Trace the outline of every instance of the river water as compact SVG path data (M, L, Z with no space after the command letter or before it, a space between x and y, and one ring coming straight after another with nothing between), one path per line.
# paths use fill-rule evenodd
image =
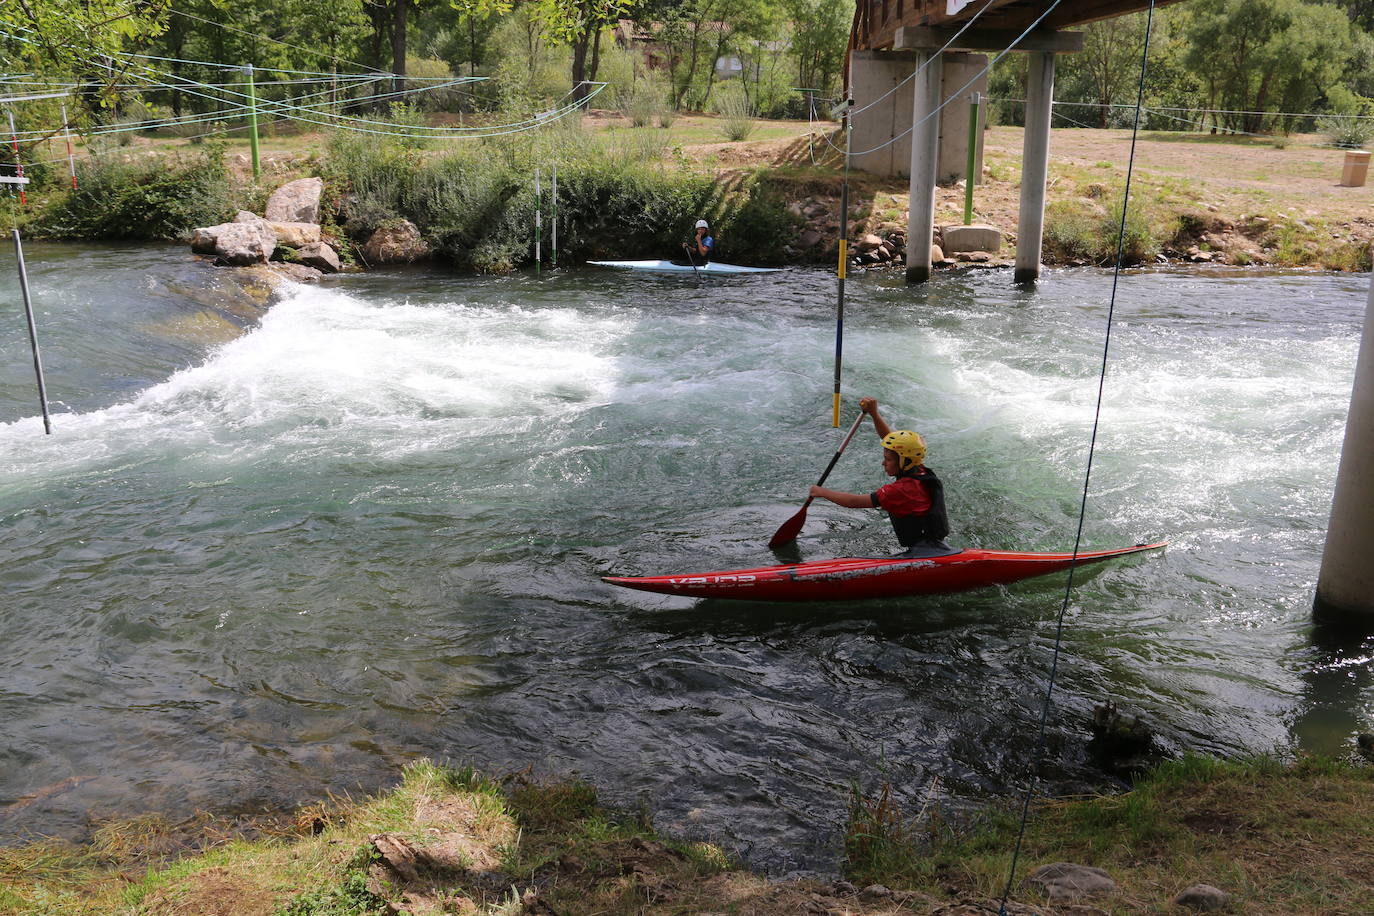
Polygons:
M597 578L776 563L765 541L795 511L842 436L830 424L835 280L819 269L707 282L588 269L500 278L455 277L432 269L342 277L294 290L260 318L230 303L223 272L192 262L181 249L27 246L55 431L43 436L11 253L0 264L8 328L0 337L0 524L4 539L0 728L0 833L80 835L94 816L248 810L381 786L417 756L591 779L613 804L648 807L660 828L724 843L770 871L834 866L849 784L887 778L908 807L932 793L955 808L1017 791L1030 756L1064 588L1063 575L956 596L794 607L684 599L611 589ZM1167 551L1080 571L1068 609L1044 774L1052 790L1104 784L1084 748L1093 705L1108 698L1153 723L1167 752L1337 751L1374 716L1368 645L1334 644L1313 629L1309 612L1348 403L1368 276L1160 270L1122 276L1084 533L1091 548L1168 538ZM877 396L892 424L919 429L946 484L956 545L1061 551L1072 548L1092 426L1111 273L1051 270L1035 291L1015 291L1004 272L942 275L922 289L878 273L850 278L846 319L844 426L862 393ZM879 514L813 505L797 549L806 559L889 552L892 538ZM865 429L835 469L830 485L866 491L882 480L877 440Z

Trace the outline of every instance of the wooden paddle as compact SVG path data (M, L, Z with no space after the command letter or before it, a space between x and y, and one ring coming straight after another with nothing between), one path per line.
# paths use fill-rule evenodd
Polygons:
M804 524L808 508L814 497L808 497L798 512L780 527L768 542L768 548L776 548L794 541ZM815 485L821 487L863 421L865 414L861 412Z

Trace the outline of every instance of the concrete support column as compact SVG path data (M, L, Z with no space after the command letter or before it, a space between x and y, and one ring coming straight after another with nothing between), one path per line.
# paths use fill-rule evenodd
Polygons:
M920 71L914 80L908 232L906 255L906 278L909 283L927 282L931 273L931 254L937 173L942 71L939 54L933 51L917 51L916 64ZM929 65L922 67L929 59Z
M966 177L970 110L969 98L974 91L987 96L987 75L984 71L988 62L988 56L983 54L953 53L945 51L942 69L942 99L954 97L942 110L937 181L942 184L951 184ZM981 172L983 157L980 145L977 156L975 179ZM980 107L980 126L985 124L986 109L986 105Z
M1038 51L1030 53L1025 110L1025 122L1014 282L1019 284L1037 281L1040 274L1049 150L1049 144L1054 82L1055 53Z
M850 162L853 167L877 175L906 175L910 157L908 128L912 106L912 85L908 78L913 71L915 52L854 51L850 61L850 85L856 108L863 110L852 118L852 149L858 152L873 150L863 155L854 155ZM900 134L902 139L892 140Z
M1374 633L1374 283L1372 279L1340 464L1334 491L1333 504L1316 591L1315 610L1318 616L1336 623L1358 623Z

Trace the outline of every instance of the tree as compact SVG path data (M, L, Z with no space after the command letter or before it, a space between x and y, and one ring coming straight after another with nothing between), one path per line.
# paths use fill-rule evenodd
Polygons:
M1092 91L1093 99L1098 105L1098 128L1109 127L1110 106L1124 98L1123 89L1128 86L1134 88L1139 72L1142 46L1145 38L1145 23L1143 15L1133 15L1112 18L1088 24L1083 30L1084 46L1081 52L1070 56L1065 70L1079 69Z
M1231 111L1220 119L1229 127L1252 133L1260 132L1266 112L1281 110L1304 111L1323 95L1323 88L1337 80L1354 49L1350 23L1346 15L1333 6L1296 0L1196 0L1190 8L1192 16L1187 64L1203 81L1210 108Z
M791 24L793 53L797 64L798 87L829 91L836 87L842 70L853 13L853 2L834 3L827 0L784 0L784 6Z
M128 42L136 42L160 34L166 27L168 0L10 0L0 4L0 27L5 34L0 40L0 48L11 72L27 67L39 72L69 74L84 71L90 62L117 53Z

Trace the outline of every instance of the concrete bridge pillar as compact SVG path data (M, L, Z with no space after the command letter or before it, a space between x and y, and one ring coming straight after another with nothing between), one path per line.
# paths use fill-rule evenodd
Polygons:
M911 138L909 132L913 102L912 74L918 65L915 50L893 51L854 51L850 62L850 88L859 113L851 120L852 166L874 175L909 176ZM960 94L941 111L937 181L952 182L963 177L967 166L969 95L973 92L987 93L986 55L946 51L940 60L942 101L956 93ZM982 152L980 146L976 168L982 169Z
M1358 625L1374 633L1374 277L1371 284L1341 458L1333 496L1333 503L1316 591L1314 611L1318 617L1333 623Z
M1037 51L1030 54L1026 96L1023 156L1014 279L1017 284L1033 282L1040 276L1047 180L1055 64L1054 52Z
M933 51L916 51L916 64L919 70L913 82L912 130L911 135L909 217L906 253L906 280L912 284L929 280L932 267L930 256L933 238L936 181L937 177L941 94L941 64L938 53Z

